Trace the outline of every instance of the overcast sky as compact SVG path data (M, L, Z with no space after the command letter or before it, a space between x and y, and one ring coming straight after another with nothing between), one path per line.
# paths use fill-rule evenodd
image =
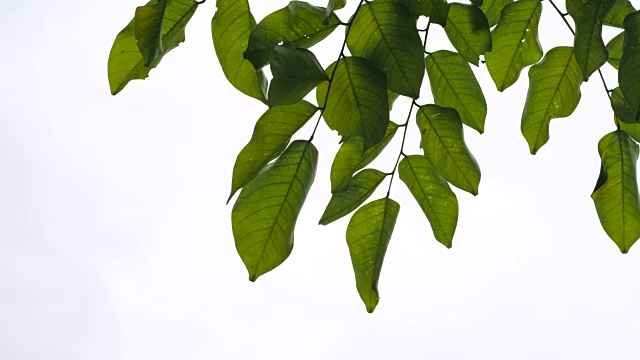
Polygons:
M622 256L600 227L590 195L599 173L598 139L615 128L605 93L597 77L582 86L582 101L571 118L552 120L550 141L534 158L518 128L528 83L525 70L516 85L499 95L484 66L474 67L490 107L483 136L466 128L466 139L483 172L478 197L457 190L461 210L453 248L448 250L433 238L428 222L402 182L395 181L391 196L401 204L399 218L386 256L379 285L381 300L374 314L367 314L357 292L344 235L348 217L326 227L316 225L331 193L327 175L340 138L323 124L314 141L320 152L319 170L296 227L294 252L284 264L252 284L234 246L230 220L231 206L226 206L235 156L251 136L253 125L266 107L234 90L224 79L211 44L210 25L216 2L210 0L199 8L187 29L187 42L166 56L148 80L131 82L117 97L110 96L105 65L114 37L129 21L140 1L25 1L0 3L0 273L0 359L59 360L299 359L640 359L640 248ZM545 50L573 42L562 21L545 0L543 7L541 44ZM313 48L324 67L335 59L344 31L338 30L324 44ZM373 167L389 172L400 145L399 135ZM285 5L286 1L252 1L257 19ZM434 26L427 48L431 51L446 47L440 27ZM406 153L419 154L417 126L411 121ZM402 123L410 105L406 99L397 101L391 120ZM617 75L605 64L609 86L614 87ZM426 81L420 104L432 102ZM338 14L345 22L356 0ZM307 139L312 130L307 126L295 138ZM385 184L371 200L384 196ZM619 33L607 30L607 39Z

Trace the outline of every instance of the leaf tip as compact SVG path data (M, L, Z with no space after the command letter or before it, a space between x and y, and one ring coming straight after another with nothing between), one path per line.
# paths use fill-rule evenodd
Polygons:
M253 273L249 275L249 281L253 283L256 281L259 276L255 273Z

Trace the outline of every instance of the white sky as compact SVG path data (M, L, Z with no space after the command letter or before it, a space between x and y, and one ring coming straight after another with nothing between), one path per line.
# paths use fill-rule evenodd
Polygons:
M533 158L518 127L528 84L525 70L517 84L502 94L497 93L484 66L475 69L490 107L484 136L466 130L467 141L483 171L478 197L458 191L461 215L451 251L434 240L426 219L400 180L394 183L392 195L401 205L400 215L387 253L380 281L381 300L374 314L367 314L357 293L344 235L348 218L326 227L316 225L329 198L328 171L340 139L323 124L315 139L320 152L320 169L298 222L294 252L282 266L251 284L236 251L231 233L230 206L225 206L235 157L251 135L254 123L266 107L234 90L224 79L214 54L209 27L216 6L212 0L201 6L187 30L187 42L167 56L147 81L134 81L116 98L109 94L105 64L115 35L130 19L139 1L25 1L0 3L0 99L0 359L92 360L97 359L443 359L640 359L640 249L623 256L601 228L590 196L599 173L598 139L614 128L610 107L597 76L583 86L582 102L571 118L552 121L550 142ZM540 29L543 49L572 44L570 34L546 0ZM344 31L339 30L325 44L313 48L324 66L335 60ZM399 146L399 135L373 166L386 172L392 167ZM285 5L286 1L253 2L257 18ZM435 25L427 47L432 51L443 47L442 30ZM418 154L418 132L412 120L406 152ZM410 102L398 100L391 119L403 123ZM604 66L613 89L617 78L609 65ZM350 0L349 9L337 13L345 22L356 1ZM426 81L420 103L431 102ZM312 130L305 127L296 138L307 138ZM384 196L385 184L371 200Z

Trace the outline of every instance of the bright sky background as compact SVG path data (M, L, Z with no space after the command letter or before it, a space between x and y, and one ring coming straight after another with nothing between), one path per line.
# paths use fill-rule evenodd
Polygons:
M516 85L499 95L483 65L475 69L489 105L485 135L466 130L468 144L483 170L478 197L459 191L460 215L453 248L449 250L435 241L425 217L401 181L395 181L391 196L401 204L400 215L387 253L380 281L381 300L374 314L367 314L358 295L344 236L348 218L326 227L316 225L330 196L328 172L340 138L323 124L314 141L320 152L319 172L297 224L295 250L282 266L251 284L234 246L230 221L231 206L226 206L235 156L251 136L253 125L266 107L234 90L224 79L213 50L209 26L216 6L213 0L201 6L187 29L187 42L168 55L146 81L134 81L115 98L109 94L106 70L107 57L115 35L128 23L140 1L21 1L0 4L0 201L0 358L19 360L329 359L640 359L640 249L623 256L601 228L590 196L599 172L598 139L615 128L605 93L597 77L582 86L583 98L572 117L552 121L550 142L532 157L518 127L528 84L525 70ZM570 32L545 0L540 39L545 52L556 45L571 45ZM314 50L325 67L335 59L344 31L339 30ZM373 167L389 172L400 144L399 135ZM257 19L285 5L285 1L251 1ZM434 25L427 49L434 51L445 46L442 29ZM403 123L410 104L406 99L396 102L391 120ZM418 130L411 120L407 153L418 153ZM616 74L605 64L610 88L616 84ZM426 81L420 104L432 102ZM338 14L345 22L356 0ZM307 139L312 129L307 127L294 137ZM385 184L371 200L384 196ZM607 39L620 32L607 30Z

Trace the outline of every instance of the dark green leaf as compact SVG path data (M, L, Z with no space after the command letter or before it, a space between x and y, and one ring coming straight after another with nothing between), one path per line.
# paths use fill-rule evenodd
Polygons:
M410 13L416 20L421 16L429 17L431 22L438 24L444 27L447 22L447 18L450 7L446 0L376 0L377 3L393 3L402 5L409 10Z
M384 258L397 218L400 208L399 204L390 198L383 198L369 203L358 209L351 219L347 228L346 236L356 280L356 286L361 298L366 306L367 312L372 313L379 302L378 283Z
M543 54L538 38L538 28L542 7L540 0L522 0L505 6L497 26L492 32L493 46L492 51L485 54L486 63L491 76L499 91L503 91L516 82L523 68L536 63L542 58Z
M530 83L521 123L521 130L529 145L531 153L535 154L549 139L549 128L550 120L554 118L566 117L572 114L579 102L581 96L580 87L582 80L582 72L576 61L571 47L556 47L547 52L543 60L529 69L529 79Z
M295 223L315 176L318 154L313 144L306 141L298 140L291 143L282 155L266 170L262 172L242 190L232 210L232 227L236 248L249 273L249 280L254 281L260 276L280 265L289 255L293 247Z
M149 66L145 66L143 56L140 52L135 35L133 20L118 34L111 49L108 62L108 74L111 93L114 95L121 91L132 79L145 79L148 75L150 70L156 67L165 55L185 40L184 30L187 24L198 7L198 3L193 0L172 0L166 7L162 29L162 45L163 51Z
M626 122L638 122L640 119L640 11L628 15L624 21L625 36L623 50L619 65L618 78L619 86L622 93L634 113L633 121L623 120Z
M248 0L216 0L217 10L212 20L212 35L215 51L225 76L232 85L241 92L266 103L267 82L262 70L256 70L250 62L244 59L243 54L246 49L251 30L257 25L250 11Z
M615 0L567 0L566 3L568 13L574 20L576 27L574 41L574 51L576 60L582 71L583 75L583 80L587 81L590 75L602 66L607 61L608 53L602 38L602 30L604 19L607 13L613 5Z
M267 110L256 123L252 137L248 144L241 150L234 165L231 193L229 199L233 196L235 192L255 178L264 167L281 153L289 142L292 135L296 133L313 115L317 111L316 107L305 101L301 101L295 104L286 106L276 106Z
M352 55L368 59L374 67L385 73L389 90L415 99L419 97L420 89L424 75L423 56L423 48L415 22L406 8L400 5L388 2L373 2L362 5L353 21L347 42L348 47Z
M434 99L435 104L442 106L455 108L458 112L463 123L475 129L481 133L484 131L484 124L487 112L487 108L486 101L476 78L468 63L458 54L454 52L444 50L440 50L429 55L426 59L426 69L430 80L430 84Z
M391 140L397 131L398 125L390 121L388 127L382 140L378 144L363 152L364 147L362 136L352 136L345 138L333 161L330 174L331 182L331 189L332 193L346 189L353 174L369 164L381 153Z
M144 59L144 66L148 67L163 51L162 42L162 30L164 15L168 0L156 0L144 6L137 7L134 19L134 31L135 37L138 42L138 47Z
M320 83L328 79L327 75L313 53L305 49L297 49L289 45L281 45L272 49L270 60L271 64L271 70L273 77L269 89L267 102L269 106L294 104L299 101Z
M506 5L511 4L514 0L487 0L482 3L481 9L486 16L490 27L495 26L498 22L501 16L501 11ZM495 43L494 46L495 49Z
M442 177L455 186L474 195L478 195L478 188L481 176L479 167L475 159L465 144L462 123L456 109L446 108L435 105L424 105L419 108L416 118L418 126L421 132L421 147L424 151L425 157Z
M250 35L247 49L243 56L252 63L257 70L268 64L271 50L278 45L290 44L297 48L309 48L322 40L332 33L341 23L334 13L330 16L326 24L322 24L327 9L314 6L302 1L291 1L285 8L278 10L262 19L253 30Z
M635 9L629 0L615 0L613 7L609 10L604 20L604 24L610 26L616 27L623 28L623 22L626 16L631 13L635 11Z
M365 169L354 176L346 189L339 191L332 195L331 199L320 220L320 224L326 225L349 214L369 198L374 191L387 175L380 171L373 169Z
M473 64L478 66L479 57L492 49L491 35L489 24L486 17L480 8L474 5L468 5L457 3L452 3L448 15L447 23L445 27L445 31L452 44L464 59Z
M343 137L355 135L363 136L365 151L382 140L389 123L389 109L386 80L384 74L372 66L368 60L358 57L345 57L339 61L325 107L325 98L327 93L328 83L326 82L319 85L316 92L318 104L325 108L323 116L328 126L339 133ZM326 71L328 75L333 73L334 63Z
M345 6L346 6L346 0L329 0L328 5L326 9L325 16L323 20L323 24L326 25L328 24L333 14L333 11L341 9Z
M436 171L423 156L415 155L404 157L399 166L399 176L407 186L414 197L422 209L430 224L434 235L437 240L448 248L451 248L458 218L458 202L456 196L447 183Z
M640 236L640 196L638 192L636 165L639 153L638 145L622 130L617 130L604 136L598 144L598 148L607 179L603 182L599 180L600 186L596 188L591 196L593 200L601 223L606 233L616 244L622 253L627 253Z
M622 32L609 41L606 47L609 54L607 60L615 69L619 69L619 65L624 43L624 32Z
M391 110L395 101L397 100L400 95L396 93L389 90L387 92L389 108Z
M626 100L619 87L617 87L612 91L611 98L611 105L617 118L624 123L633 124L640 124L636 118L637 111L634 110Z
M481 7L484 3L484 1L482 0L470 0L471 3L478 7Z

